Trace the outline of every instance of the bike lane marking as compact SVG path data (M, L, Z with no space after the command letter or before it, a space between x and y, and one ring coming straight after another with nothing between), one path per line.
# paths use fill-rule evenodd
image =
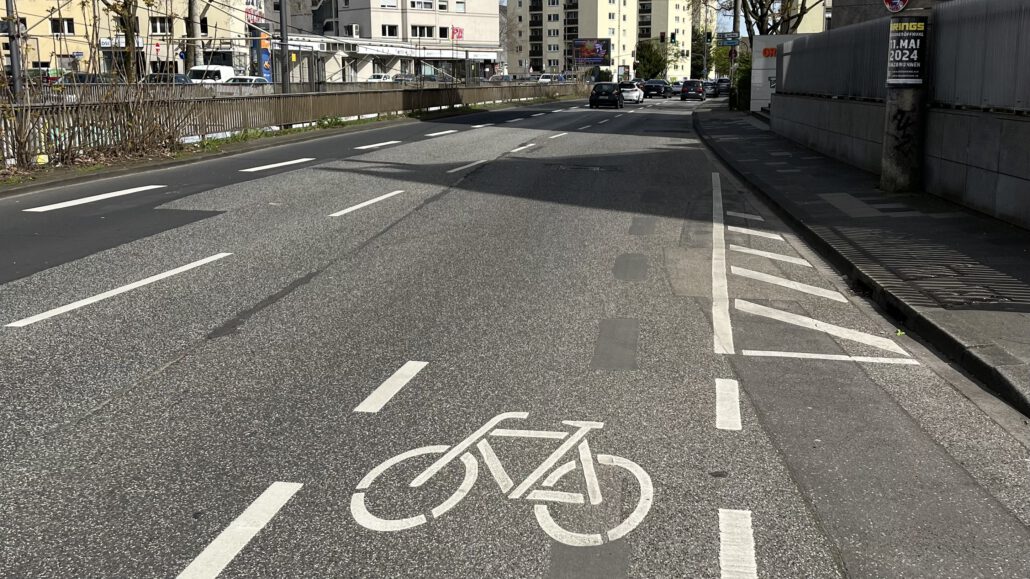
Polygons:
M731 211L726 211L726 214L730 216L741 218L749 220L761 221L765 221L764 218L758 215Z
M91 196L73 200L42 206L21 210L24 212L46 212L93 202L150 190L165 188L165 185L148 185Z
M377 413L411 380L429 363L418 361L408 361L377 388L362 402L355 408L353 412Z
M713 295L712 311L713 317L714 350L716 354L734 354L733 336L729 308L728 284L726 269L726 255L723 204L720 175L712 172L713 208L712 218L713 224L712 273Z
M218 576L243 548L256 536L303 485L300 483L276 482L271 485L226 528L178 575L178 579L212 579Z
M719 509L720 545L720 566L722 579L757 579L757 570L753 533L751 511L745 510Z
M813 267L809 262L801 258L781 254L730 244L729 248L731 251L759 256L775 260L794 264L809 268Z
M902 355L907 356L905 350L889 339L823 322L812 318L764 306L740 299L736 299L734 303L737 310L747 313L773 319L801 327L824 332L842 339L854 341Z
M716 428L723 430L732 430L737 431L742 430L739 400L739 384L737 380L729 379L716 379Z
M734 226L730 226L726 228L732 232L755 236L782 241L784 240L779 234L752 229Z
M220 253L173 269L90 297L20 320L7 324L7 327L23 327L77 309L153 283L158 281L184 272L231 255L233 253Z
M731 266L731 273L735 275L783 287L797 291L843 303L847 303L847 299L843 295L838 292L821 288L815 286L752 270L735 266Z
M329 215L331 217L338 217L355 211L405 192L402 190L397 190L347 208Z
M239 170L242 172L257 172L291 165L303 163L315 160L314 158L301 158L294 160L271 164Z

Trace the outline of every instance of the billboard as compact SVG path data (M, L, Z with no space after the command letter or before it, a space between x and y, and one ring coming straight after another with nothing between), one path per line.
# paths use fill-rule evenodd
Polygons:
M573 44L576 65L611 65L611 38L591 38L589 39L574 39Z

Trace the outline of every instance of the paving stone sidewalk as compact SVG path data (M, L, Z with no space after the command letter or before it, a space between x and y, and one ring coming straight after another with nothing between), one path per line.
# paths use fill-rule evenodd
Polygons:
M722 109L695 112L694 127L711 149L742 178L768 199L826 258L847 274L855 288L868 290L870 296L914 333L950 358L1025 415L1030 416L1030 232L927 194L889 194L878 190L876 176L806 148L776 134L756 118Z

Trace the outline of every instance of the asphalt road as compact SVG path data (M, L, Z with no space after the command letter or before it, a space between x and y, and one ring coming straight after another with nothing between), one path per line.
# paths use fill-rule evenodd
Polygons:
M1030 577L1030 452L1003 427L1012 416L989 413L971 401L974 386L853 294L774 214L714 161L690 128L695 102L649 101L620 110L591 110L576 102L511 109L322 138L186 165L0 199L0 575L16 577L432 577Z

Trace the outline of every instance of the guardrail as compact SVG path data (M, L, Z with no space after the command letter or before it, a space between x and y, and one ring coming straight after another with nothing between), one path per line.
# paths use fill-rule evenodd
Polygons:
M67 163L94 152L114 155L143 153L150 149L158 150L178 143L248 130L312 124L329 119L351 119L555 97L586 94L586 84L533 84L498 86L438 88L417 90L389 90L230 97L145 99L140 101L7 106L9 114L0 115L0 153L8 164Z

